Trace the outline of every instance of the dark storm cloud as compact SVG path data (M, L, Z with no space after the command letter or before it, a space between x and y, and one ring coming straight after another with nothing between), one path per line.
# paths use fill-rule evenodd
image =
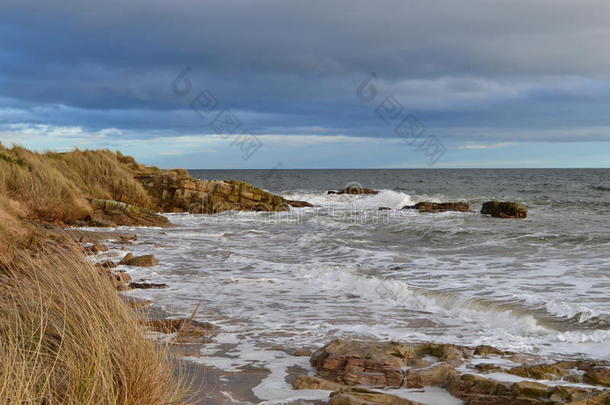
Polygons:
M235 110L248 127L262 133L299 133L313 127L325 128L328 133L384 136L386 129L370 106L363 105L355 96L355 88L371 72L377 72L379 97L393 95L430 126L538 127L609 124L603 112L609 104L610 46L610 3L603 1L544 0L540 1L364 1L145 1L111 2L53 1L8 1L0 3L0 94L3 106L19 111L0 111L0 120L86 126L92 128L171 129L178 133L195 130L200 123L184 101L170 92L170 83L185 66L192 66L192 82L197 89L209 88L223 104Z

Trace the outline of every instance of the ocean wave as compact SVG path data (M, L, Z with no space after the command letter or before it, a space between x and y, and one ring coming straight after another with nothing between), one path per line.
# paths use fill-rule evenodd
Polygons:
M484 329L502 330L509 333L525 336L548 334L553 331L540 325L533 315L516 311L488 302L466 298L457 294L445 293L438 293L409 287L406 282L399 280L389 280L363 276L339 269L331 268L324 268L316 270L310 270L301 277L314 280L324 288L332 288L349 292L368 299L376 303L386 304L393 307L400 307L412 310L430 313L444 317L476 324Z
M566 343L602 343L607 342L610 338L610 330L595 330L593 331L568 331L557 335L557 340Z
M581 323L597 318L610 315L607 311L593 309L580 304L571 303L555 299L552 299L545 304L546 311L555 316L576 320Z
M331 206L346 209L363 209L384 207L388 207L392 209L401 209L403 206L415 204L418 200L405 193L385 189L380 190L378 194L370 195L329 194L318 192L293 192L283 195L286 199L306 201L318 206ZM430 200L438 202L435 198Z

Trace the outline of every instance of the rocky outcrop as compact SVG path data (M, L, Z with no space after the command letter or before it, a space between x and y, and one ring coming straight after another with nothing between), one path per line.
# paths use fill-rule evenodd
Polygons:
M311 358L311 364L318 371L319 375L329 380L351 386L360 384L369 386L388 387L401 387L405 378L403 370L408 365L408 360L415 357L415 352L410 348L399 344L391 343L366 342L342 340L336 340L315 351Z
M526 218L528 213L527 207L523 204L515 202L488 201L484 203L481 210L481 214L491 215L492 217L505 218Z
M193 179L184 171L160 171L139 174L135 177L151 196L154 203L162 212L187 212L195 214L211 214L231 210L260 211L288 211L288 204L284 198L270 193L244 182L236 181L203 180Z
M156 226L165 227L172 226L168 219L163 216L159 215L148 209L134 205L111 200L89 199L89 203L93 209L93 213L84 218L86 225L100 227L114 227L118 225L135 226Z
M610 404L610 394L606 388L610 371L610 363L586 360L557 362L552 364L534 363L536 358L532 356L527 357L511 352L506 352L490 346L467 347L448 344L427 343L407 345L396 342L383 342L348 340L336 340L315 351L310 360L320 377L302 376L295 381L294 387L298 389L310 389L333 390L329 404L353 404L364 405L387 404L414 404L407 400L393 396L386 392L372 391L362 387L381 388L422 388L428 386L442 387L468 405L560 405ZM523 380L494 379L495 372L523 376ZM555 384L549 384L548 380L555 380Z
M416 209L420 212L433 213L449 211L470 212L470 208L468 203L464 202L447 202L443 203L425 202L418 202L417 204L410 206L405 206L401 209Z
M445 379L449 369L434 367L430 368L431 364L422 359L425 355L436 356L452 368L459 365L468 354L466 350L457 346L438 344L424 344L409 346L394 342L378 342L343 340L336 340L315 351L311 358L311 365L318 370L321 377L350 386L361 384L376 387L400 387L404 386L415 387L435 384L430 382L439 380L441 374ZM425 372L418 373L417 368L426 368ZM407 366L411 367L409 373L405 372Z

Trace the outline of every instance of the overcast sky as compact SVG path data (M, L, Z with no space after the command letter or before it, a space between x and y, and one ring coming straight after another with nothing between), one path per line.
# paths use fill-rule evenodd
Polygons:
M99 2L3 0L0 9L0 141L40 149L102 148L119 149L145 162L166 167L213 168L538 167L610 167L610 1L538 0L305 1L172 1L140 0Z

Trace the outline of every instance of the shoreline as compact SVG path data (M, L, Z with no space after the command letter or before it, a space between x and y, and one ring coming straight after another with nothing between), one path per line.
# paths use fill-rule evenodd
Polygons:
M513 362L512 367L536 367L541 364L552 369L554 363L560 362L559 357L521 354L512 352L506 352L487 346L481 346L469 350L476 352L482 348L493 354L490 358L483 357L474 359L472 364L463 362L456 366L451 363L450 367L458 372L458 377L471 376L479 381L486 381L488 374L493 382L505 384L518 382L540 384L544 386L551 387L547 397L547 390L543 395L539 392L528 399L534 402L526 402L531 404L553 403L580 404L579 395L586 395L592 398L598 398L603 401L610 397L608 393L608 386L589 384L582 382L562 380L565 378L577 378L583 374L568 374L558 381L554 380L552 373L545 376L547 378L531 378L531 376L519 378L499 370L505 369L507 362ZM204 343L186 348L186 353L181 354L189 365L187 366L194 376L201 381L204 387L214 386L211 393L202 394L202 400L211 401L206 403L222 403L227 400L227 393L234 391L233 402L240 401L244 403L280 403L261 400L254 394L253 390L271 376L271 371L264 368L244 368L239 371L232 371L228 372L209 363L202 363L197 360L203 356L222 357L233 358L226 353L231 351L231 345L226 346L223 352L205 350L206 345L214 342L216 337L212 336L209 343ZM378 391L388 395L396 395L402 399L418 400L425 404L455 403L460 400L457 396L449 394L445 389L435 387L451 384L446 380L440 381L436 379L428 382L420 388L411 388L411 392L404 389L387 389ZM297 388L317 391L320 386L324 386L324 381L335 382L332 378L328 380L313 380L298 384L299 377L308 376L316 378L321 377L315 367L309 366L285 376L284 380L286 384L284 388L297 384ZM319 395L330 395L334 392L352 392L351 385L330 385L328 389L321 390ZM321 399L315 400L295 399L295 404L321 404L332 403ZM588 362L603 368L610 367L610 363L578 358L584 364ZM577 392L565 397L566 401L558 402L559 389ZM506 398L494 397L497 404L513 404ZM301 348L281 348L288 355L294 355L294 351ZM544 396L545 401L555 395L555 402L535 402L541 400L540 395ZM448 365L437 361L436 367L432 362L434 367L444 370ZM454 394L468 397L465 393L454 388ZM372 344L383 344L383 342L369 339L364 339ZM427 344L424 342L409 342L408 345ZM368 384L357 384L358 387L367 387ZM299 391L294 392L295 397L299 397ZM344 395L359 395L363 393L353 393ZM375 392L375 385L368 385ZM303 395L305 399L309 396L309 392ZM423 369L427 369L431 366L427 364ZM444 345L442 346L460 347L453 345ZM495 392L486 394L494 396ZM559 385L561 388L551 388ZM592 404L604 402L589 402ZM510 360L504 359L507 355ZM480 365L486 365L482 369ZM520 392L520 396L526 395ZM519 401L525 401L522 397ZM293 403L289 401L281 403ZM181 349L177 348L179 354ZM513 360L518 359L520 363ZM150 253L154 253L154 248ZM333 338L329 336L329 340Z

